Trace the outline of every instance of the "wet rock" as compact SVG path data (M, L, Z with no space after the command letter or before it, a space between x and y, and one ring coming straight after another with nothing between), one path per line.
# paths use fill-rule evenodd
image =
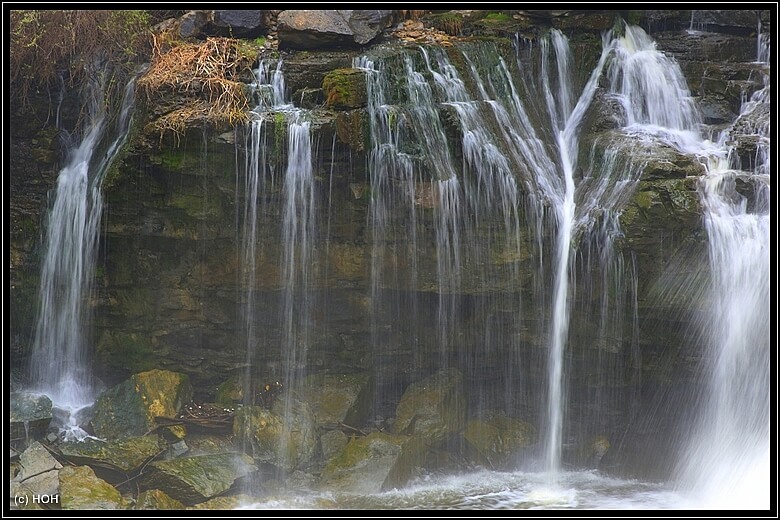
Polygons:
M257 469L248 456L228 453L224 454L207 455L183 458L165 461L155 461L148 465L141 484L144 489L158 489L163 491L171 497L184 503L191 504L205 501L229 490L236 480L248 475Z
M32 497L54 496L59 493L58 471L63 467L49 452L43 445L35 441L20 455L19 470L11 479L10 490L10 496L28 496L27 505L31 505Z
M320 437L320 441L322 454L324 460L329 460L342 451L348 442L348 437L342 430L332 430L325 433Z
M351 68L353 57L358 54L354 51L333 51L303 52L297 52L285 59L284 66L285 81L289 91L296 92L305 89L320 89L325 75L331 71L336 69ZM293 98L294 103L297 98Z
M79 465L88 465L94 468L106 468L125 473L129 473L139 468L148 460L159 453L161 449L156 434L142 437L133 437L122 440L106 442L95 439L87 439L82 442L67 442L60 445L61 452L69 461Z
M319 485L320 489L333 491L363 494L369 494L404 486L415 475L424 451L424 444L420 438L379 432L374 432L366 436L353 438L342 451L328 462L323 471Z
M169 445L168 450L166 454L166 458L176 458L182 456L188 452L190 448L184 440L179 440Z
M160 490L155 489L141 492L138 496L133 509L140 510L180 510L185 508L184 504L177 500L172 498L164 492Z
M373 386L370 376L363 374L333 375L310 375L304 380L302 394L304 399L310 406L318 425L343 423L355 427L361 426L368 417L372 400Z
M392 11L372 10L288 10L280 13L277 21L280 44L281 48L310 49L317 49L338 46L360 46L368 43L379 35L392 21Z
M52 418L52 403L47 395L22 392L12 392L10 396L10 434L12 440L32 438L37 438L43 436Z
M68 466L59 471L60 499L62 509L124 509L128 506L120 493L114 486L96 476L93 470L88 466Z
M689 62L714 62L718 64L733 62L750 62L756 60L756 36L751 37L712 33L690 33L682 31L680 32L658 34L654 36L658 49L678 60Z
M283 400L279 400L272 411L256 406L245 406L236 412L233 431L237 439L245 440L246 451L257 461L271 464L289 471L313 459L317 442L314 416L308 405L298 401L294 401L289 412L285 416Z
M189 510L233 510L241 506L252 504L258 502L258 499L247 495L234 495L232 496L225 496L217 497L187 508Z
M430 445L445 440L449 435L457 433L463 429L465 421L465 400L463 392L463 375L458 369L441 369L433 375L421 381L411 384L404 393L396 409L396 417L393 427L395 433L418 435Z
M144 435L156 426L155 416L175 417L183 405L192 400L192 389L188 376L180 373L162 370L152 370L147 372L136 374L126 381L103 393L96 401L92 423L96 436L112 440Z
M328 107L338 109L348 109L364 107L367 102L366 81L364 71L357 69L349 68L347 69L337 69L329 72L323 77L322 87L325 97L325 102Z
M12 479L10 484L9 495L16 498L16 504L20 506L20 509L42 509L41 505L32 501L37 500L43 497L49 497L53 498L59 494L59 485L58 470L51 470L31 476L23 481ZM21 501L18 497L27 497Z
M609 439L605 435L600 435L590 439L581 446L579 454L579 463L586 468L598 469L601 460L609 450L611 446Z
M494 469L502 468L509 468L515 466L524 449L529 447L536 442L536 430L530 423L500 414L493 414L481 419L472 420L467 423L463 434L472 454L474 461L481 464L485 464Z
M616 11L570 11L558 16L552 17L552 26L562 30L572 31L570 30L600 32L610 29L614 26L616 18Z
M197 434L191 434L187 436L188 451L188 456L193 456L224 453L237 453L241 450L236 446L232 435L219 435Z
M215 399L215 403L225 406L232 406L243 401L243 387L242 387L239 376L231 376L229 379L222 383L217 387Z
M35 475L43 473L48 471L62 468L62 466L41 443L34 441L20 456L20 471L15 477L17 481L21 482Z
M305 87L294 92L292 96L293 103L297 106L307 109L314 109L324 104L324 94L322 88L311 88Z
M365 117L365 111L361 110L349 110L351 111L338 112L335 119L335 128L336 134L341 142L346 144L354 150L360 152L365 150L368 145L367 140L367 123ZM359 256L348 259L352 263L359 262L363 259ZM351 274L360 276L361 272Z
M753 34L757 30L758 22L758 13L754 10L695 10L691 12L690 23L690 27L696 30L701 31L749 35Z

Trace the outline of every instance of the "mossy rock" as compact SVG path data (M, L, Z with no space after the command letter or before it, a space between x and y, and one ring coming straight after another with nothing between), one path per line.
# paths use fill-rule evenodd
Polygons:
M444 441L449 435L458 433L463 429L465 421L465 398L463 390L463 375L459 370L452 368L440 370L430 377L410 385L404 393L397 407L395 421L393 427L395 433L418 435L431 445Z
M358 69L345 68L331 71L324 76L322 83L322 87L325 97L326 106L337 109L347 109L360 108L365 106L367 102L367 97L365 73Z
M229 378L218 386L216 390L215 403L225 406L232 406L243 401L244 396L243 388L239 376L235 375Z
M168 495L164 492L158 489L142 491L138 496L133 509L138 510L181 510L185 508L184 504Z
M172 418L176 416L182 406L192 400L193 391L188 376L180 373L162 370L152 370L147 372L136 374L122 383L105 392L97 399L94 410L94 415L91 422L96 435L109 440L120 439L143 435L156 426L155 417L160 416Z
M186 504L195 504L212 498L230 489L236 480L256 471L257 469L250 458L242 454L224 453L218 454L181 458L165 461L155 461L148 465L141 484L144 489L158 489L163 491L171 497Z
M335 130L339 140L347 145L354 150L362 152L367 148L367 142L370 138L368 132L368 126L364 117L364 110L350 110L337 113L335 120Z
M78 465L87 465L111 469L128 474L141 467L147 460L156 455L161 451L157 435L133 437L118 441L106 442L91 438L81 442L65 442L60 447L60 451L66 459Z
M434 14L428 17L428 21L432 27L453 36L457 36L461 34L464 24L464 17L462 14L451 11Z
M247 495L233 495L231 496L220 496L187 508L189 510L234 510L240 506L254 503L259 500Z
M609 438L603 435L599 435L590 439L581 445L578 454L578 461L581 466L588 468L597 469L602 459L610 449L611 445Z
M256 461L271 464L288 471L292 470L313 459L317 441L314 415L307 404L300 402L294 402L286 418L282 414L283 400L276 400L279 405L273 411L257 406L245 406L237 411L234 419L233 432L237 439L244 440L245 449Z
M35 496L53 496L59 493L58 471L63 467L49 452L45 447L35 440L20 456L17 474L12 471L10 496L22 495L30 497ZM28 502L33 499L29 497Z
M224 453L236 453L241 451L236 444L232 435L216 435L197 433L190 433L186 439L186 443L189 449L186 456L194 456L215 454Z
M150 337L143 333L105 330L101 335L96 348L96 355L104 366L124 374L148 371L155 366L154 351ZM125 290L119 293L126 294L136 292L129 290ZM144 295L148 291L141 291Z
M474 462L487 465L493 468L510 468L517 463L517 457L524 448L528 448L536 442L536 429L529 423L500 414L496 414L485 418L472 420L467 423L463 433L465 439L470 449Z
M344 423L356 427L363 425L369 414L373 395L373 385L371 377L365 374L345 374L341 375L320 374L308 376L304 381L302 393L306 401L312 409L317 425Z
M63 509L127 509L127 504L117 489L107 482L97 477L90 466L67 466L59 471L60 493L60 502Z
M374 432L366 436L353 438L340 453L329 461L322 472L319 488L325 490L361 494L370 494L403 486L416 475L425 450L425 443L417 436L395 435L382 432Z

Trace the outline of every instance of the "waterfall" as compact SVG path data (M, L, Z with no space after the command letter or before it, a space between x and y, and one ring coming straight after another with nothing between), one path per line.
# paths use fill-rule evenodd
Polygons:
M254 118L248 125L246 142L245 179L242 187L244 207L241 229L242 262L240 284L247 292L243 307L243 321L246 351L246 369L242 385L245 404L254 404L254 394L263 382L257 380L261 372L266 377L276 377L283 384L285 428L290 428L292 398L297 392L306 367L306 356L311 340L312 285L315 236L315 190L313 170L312 138L306 114L286 100L284 78L281 59L273 71L268 61L261 60L255 72L255 81L252 85L256 106L253 110ZM267 367L258 367L257 302L256 292L259 281L256 276L259 253L258 235L261 227L270 223L258 206L275 191L277 182L282 182L282 208L280 236L279 268L281 275L281 300L279 320L281 335L281 358L284 365L267 372ZM287 446L280 446L278 455L280 462L289 456ZM273 157L268 152L271 141L279 153ZM286 155L286 166L282 174L281 168L282 148Z
M40 391L50 396L55 406L73 412L92 403L96 390L90 366L88 327L90 322L89 299L92 293L103 205L101 187L103 177L125 141L129 132L134 96L134 79L125 86L121 107L113 121L107 112L103 82L109 80L102 73L96 81L87 87L89 119L82 142L69 153L67 163L59 173L53 205L47 217L40 281L40 304L31 355L31 383ZM70 427L74 436L84 434L74 423Z
M304 121L301 112L293 112L289 118L287 151L288 157L283 189L282 240L282 279L283 287L282 320L282 346L285 363L285 384L288 389L284 394L290 410L289 403L306 368L306 356L311 340L312 327L311 318L312 307L313 257L315 238L315 190L313 172L312 143L309 121Z
M570 277L577 241L600 223L600 231L591 234L610 244L619 234L616 216L635 186L643 165L620 160L618 151L607 152L606 157L578 166L580 128L612 49L610 35L605 36L600 58L581 86L577 85L567 38L555 29L541 42L541 75L521 75L522 84L516 84L516 74L491 44L470 44L457 48L463 66L458 69L442 49L425 48L380 58L363 57L354 64L368 73L368 105L372 143L369 161L372 191L370 214L374 243L372 275L372 301L378 301L379 287L389 285L385 272L389 205L408 206L407 229L413 229L415 244L425 244L430 227L414 223L426 220L431 212L436 271L438 366L454 364L466 371L467 379L487 376L468 361L474 356L464 344L463 307L468 300L474 314L489 317L479 338L487 338L485 353L499 347L491 343L510 344L512 353L521 350L517 333L491 325L500 318L493 308L514 309L517 324L538 313L549 316L546 465L554 473L559 471L566 396L563 364L572 296ZM478 412L498 409L516 413L523 387L521 360L512 356L491 376L503 381L505 391L501 398L494 393L472 396ZM554 229L554 265L549 278L538 272L542 287L529 303L520 296L526 290L518 268L526 246L541 256L543 235ZM401 65L407 74L394 84L386 70ZM623 304L603 298L602 321L606 332L610 305ZM622 267L610 271L605 267L603 277L627 276ZM614 263L615 251L610 248L602 259L604 267ZM545 99L542 118L536 106L527 106L528 100ZM499 295L491 299L464 295L488 293L499 287ZM544 295L550 284L554 296L547 310ZM585 167L589 174L575 182L575 172ZM618 283L620 295L626 294L631 283ZM445 136L454 131L461 141L455 142ZM464 275L480 265L478 276ZM413 248L425 257L422 245Z
M698 419L676 470L677 485L691 493L707 507L769 508L770 410L770 284L769 261L770 239L769 145L769 74L765 75L765 86L743 104L739 118L713 142L701 137L700 122L680 69L675 62L656 50L654 42L638 27L626 27L626 36L621 40L611 74L613 92L621 97L627 110L629 127L638 132L654 136L686 153L698 156L708 171L699 183L709 247L709 260L712 280L709 290L709 314L700 327L709 345L702 362L702 375L710 381L700 400L688 404L698 412ZM733 144L746 134L757 143L754 157L749 164L742 164ZM752 203L736 189L739 181L753 186Z

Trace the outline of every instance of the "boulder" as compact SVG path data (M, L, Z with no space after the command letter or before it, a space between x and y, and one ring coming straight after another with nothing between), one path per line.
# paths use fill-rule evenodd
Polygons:
M143 489L159 489L174 499L187 504L192 504L205 501L217 496L231 488L236 480L258 470L250 458L242 454L225 453L182 458L165 461L155 461L148 465L141 484Z
M182 38L199 37L204 36L204 31L210 20L211 14L209 11L201 10L192 10L194 11L189 11L180 17L178 21L178 30L179 34Z
M62 468L62 466L41 443L34 441L20 456L20 469L15 478L17 481L21 482L35 475L48 471Z
M133 509L140 510L181 510L186 507L179 501L172 498L164 492L160 490L155 489L141 492L138 496Z
M417 435L430 445L443 441L449 436L460 432L464 428L466 403L463 391L463 375L459 370L452 368L440 370L428 378L412 384L405 391L397 407L395 420L393 427L395 433Z
M95 435L109 440L122 439L143 435L156 426L155 416L175 417L183 405L192 400L192 387L186 374L162 370L152 370L136 374L122 383L106 391L97 399L94 409L94 415L91 422Z
M159 453L161 449L156 435L151 435L108 442L90 438L82 442L67 442L60 445L61 454L70 461L78 465L86 465L103 469L110 469L127 474L137 470L148 460Z
M237 439L244 440L245 449L256 461L271 464L288 471L292 470L312 460L315 452L317 440L314 415L308 405L302 402L294 401L289 411L285 413L282 400L278 400L272 411L256 406L245 406L236 412L233 431Z
M324 460L329 460L342 451L348 442L347 434L340 430L332 430L323 434L320 438L320 442L322 454Z
M374 39L386 28L392 23L392 10L287 10L281 12L278 17L278 34L281 47L300 49L318 49L330 47L351 47L365 45Z
M592 469L598 469L601 460L609 450L611 446L609 439L605 435L600 435L590 439L581 445L579 451L579 462L581 466Z
M239 376L232 376L217 387L215 399L215 403L225 406L232 406L243 401L243 388Z
M211 25L215 28L222 29L229 35L234 37L247 38L255 37L259 35L267 28L268 16L266 12L261 10L214 10Z
M319 486L323 490L364 494L370 494L403 486L416 475L425 447L420 438L401 435L394 435L382 432L374 432L366 436L353 438L340 453L329 461L323 470Z
M52 403L49 397L42 394L22 392L12 392L10 396L10 434L12 440L34 438L42 436L45 432L52 418Z
M120 493L114 486L96 476L93 470L88 466L68 466L59 471L60 503L63 509L124 509L128 506Z
M309 376L304 380L302 392L303 398L310 406L318 426L322 425L343 423L355 427L361 426L368 417L372 402L373 386L370 376L362 374L338 375L323 374Z
M500 414L493 414L481 419L475 419L468 422L463 434L472 455L474 462L487 465L492 468L499 469L508 469L514 466L523 449L527 448L536 442L536 431L532 425L526 422Z
M58 471L63 467L39 442L35 441L21 454L19 464L19 471L12 477L10 487L10 497L23 496L28 497L26 503L17 501L20 506L32 506L32 496L39 497L43 496L52 497L59 493Z

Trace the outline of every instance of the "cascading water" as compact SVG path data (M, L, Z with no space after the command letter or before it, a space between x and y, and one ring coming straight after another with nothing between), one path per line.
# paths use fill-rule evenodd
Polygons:
M710 348L704 355L702 373L709 378L709 387L699 402L685 403L698 413L698 421L676 470L677 485L706 507L745 508L768 508L770 504L769 473L770 376L769 309L770 192L768 183L769 161L766 149L769 145L769 76L765 74L765 87L752 95L734 125L721 133L714 143L701 137L700 121L679 67L656 49L653 41L638 27L626 27L625 37L621 39L612 71L612 90L624 103L630 128L638 133L650 135L700 159L706 168L700 189L708 238L711 277L709 317L701 325ZM731 142L737 142L747 133L757 143L751 164L742 164ZM753 203L736 188L738 182L751 184ZM763 57L763 47L759 36L759 62Z
M59 173L53 206L47 218L44 255L41 268L40 305L31 356L31 384L50 397L55 406L68 412L67 437L81 438L87 434L77 426L77 411L91 404L95 396L96 388L89 364L89 343L88 330L90 319L89 299L92 293L101 219L103 209L101 187L104 175L124 143L129 131L133 106L135 80L126 85L121 106L114 122L108 119L103 83L98 81L90 85L88 96L89 121L83 140L69 155L67 164ZM101 73L98 78L104 82L108 80Z
M569 281L573 241L600 220L594 214L601 213L603 222L617 223L608 216L627 200L641 172L641 164L620 164L614 171L616 152L602 162L591 159L588 178L575 187L579 130L611 49L607 35L601 55L577 98L567 39L559 31L552 31L552 53L547 39L542 47L542 79L528 78L523 86L531 99L547 99L547 116L541 122L529 115L505 61L487 46L469 46L460 51L471 75L464 80L441 49L420 49L419 55L408 53L391 58L403 64L407 74L401 99L388 99L386 92L397 92L381 61L377 64L365 59L357 65L367 70L373 149L371 162L375 289L385 242L385 211L392 179L408 179L402 185L419 192L428 188L408 182L419 159L400 150L421 147L434 198L436 259L440 366L448 363L455 349L458 366L469 367L466 354L456 340L463 290L487 291L494 285L517 288L522 285L512 260L508 269L486 270L479 281L463 279L466 266L489 265L496 261L484 253L500 248L511 258L519 258L524 236L520 223L519 180L528 190L531 208L538 208L526 215L529 229L536 230L536 241L541 243L543 231L552 226L556 234L553 307L548 332L550 338L549 359L547 466L553 473L560 470L564 399L563 359L568 327ZM505 395L497 404L495 396L477 399L482 403L492 403L490 408L512 410L517 404L517 360L506 364ZM452 109L461 141L462 165L456 165L456 153L447 141L438 102ZM520 309L519 292L510 292L500 307ZM421 200L422 194L403 192L404 197L395 204ZM539 208L549 203L554 213L551 223ZM619 231L605 224L603 236L616 237ZM503 232L487 224L493 222L503 223ZM467 82L476 88L476 98L466 89ZM558 95L548 95L557 79ZM552 148L545 144L547 134L555 140ZM495 334L487 328L483 337L492 338ZM607 251L604 266L613 261ZM551 62L556 72L547 69Z
M257 104L254 112L257 117L249 123L246 142L245 181L242 189L245 202L242 227L242 249L241 284L248 291L243 306L243 318L247 357L243 386L244 404L254 404L255 394L263 382L258 380L256 317L256 274L258 255L258 225L262 219L258 204L269 195L261 191L274 192L277 175L282 183L281 248L279 261L282 289L279 322L281 326L281 358L284 365L266 376L276 376L283 385L285 427L288 431L295 427L291 422L294 397L297 393L306 368L306 355L311 341L312 281L313 250L315 241L315 190L313 172L312 140L309 121L305 121L305 114L286 101L281 59L272 73L269 62L262 60L255 74L256 81L253 85ZM266 153L271 139L280 148L282 136L286 136L286 167L282 175L275 160ZM281 444L278 455L281 467L290 464L287 446Z
M256 383L253 372L257 339L256 324L256 264L258 256L258 228L262 211L259 205L263 199L261 195L263 188L270 189L274 185L276 173L268 153L270 146L269 140L275 138L274 129L273 111L289 108L284 99L284 77L281 69L282 61L278 62L276 69L272 71L269 62L262 60L255 71L255 81L251 86L256 104L254 111L257 117L250 122L246 135L244 179L243 186L236 186L237 197L242 197L244 201L240 238L242 257L239 283L246 291L245 299L242 303L242 319L244 343L246 350L246 367L242 384L245 403L251 404L253 399L252 382Z
M372 242L371 283L371 336L377 368L397 353L394 343L409 344L416 355L426 338L438 347L428 359L420 355L404 372L416 375L451 365L463 369L469 388L469 413L527 411L525 376L541 366L547 375L541 415L540 474L513 473L513 493L492 493L493 479L508 482L486 471L484 486L461 482L476 475L434 479L405 491L360 498L336 498L343 507L414 504L430 493L441 496L441 506L470 507L447 497L455 489L480 495L483 507L601 504L591 494L634 493L639 507L690 505L677 495L588 473L563 471L570 429L590 432L610 423L608 418L566 414L570 400L584 397L566 395L572 365L596 351L598 360L584 363L600 380L587 410L635 407L640 373L637 259L624 259L618 248L620 214L636 187L646 163L634 149L663 143L708 162L708 176L702 185L713 270L713 340L723 352L708 369L716 377L742 381L737 384L713 383L713 402L704 407L698 443L716 448L693 450L677 476L681 487L711 494L724 483L718 479L720 467L741 468L768 455L765 386L744 384L746 371L767 374L766 349L744 356L731 352L727 338L744 337L756 344L767 338L766 323L740 317L721 295L737 293L740 311L753 307L753 317L766 318L768 277L747 282L745 273L765 268L769 191L761 176L768 172L768 126L746 115L763 111L768 100L768 85L743 105L740 128L752 128L758 136L748 173L725 144L728 131L714 144L701 137L706 131L676 63L655 49L655 43L639 28L626 26L619 37L604 35L601 53L587 77L577 77L568 38L554 29L535 50L516 48L518 66L507 64L491 43L468 44L450 51L422 48L356 59L353 66L366 72L370 140L367 162L370 184L368 219ZM306 347L310 340L316 204L309 127L302 114L274 95L248 134L247 172L267 179L248 183L245 225L262 213L251 207L277 174L284 182L280 197L281 337L284 381L294 381L307 367ZM618 102L625 120L605 141L581 142L580 130L597 95ZM493 375L470 360L488 360L499 344L513 352L524 351L517 328L500 324L499 309L510 310L513 319L545 339L539 359L505 356ZM269 111L284 112L287 156L284 173L275 174L260 150L268 135ZM584 349L575 343L575 319L593 322L595 350ZM748 439L750 446L716 467L707 465L734 446L734 438ZM756 193L747 203L731 188L749 176ZM518 264L527 250L533 253L530 263L538 267L531 280L522 277ZM401 386L375 398L374 412L397 400ZM608 386L633 378L631 395L613 396ZM257 243L245 243L244 262L252 267ZM731 390L745 387L759 413ZM725 244L753 225L748 241ZM759 464L744 471L763 476L768 466ZM417 317L427 298L435 312ZM426 317L436 324L430 336L424 336ZM377 391L390 387L379 372ZM720 328L733 321L750 329ZM752 214L746 219L733 218L750 207ZM255 236L258 229L246 226L244 237ZM745 270L718 271L716 264ZM469 341L485 340L475 352ZM263 83L281 85L280 75ZM551 476L557 491L548 493ZM744 421L729 414L743 411ZM752 348L742 341L741 354Z

